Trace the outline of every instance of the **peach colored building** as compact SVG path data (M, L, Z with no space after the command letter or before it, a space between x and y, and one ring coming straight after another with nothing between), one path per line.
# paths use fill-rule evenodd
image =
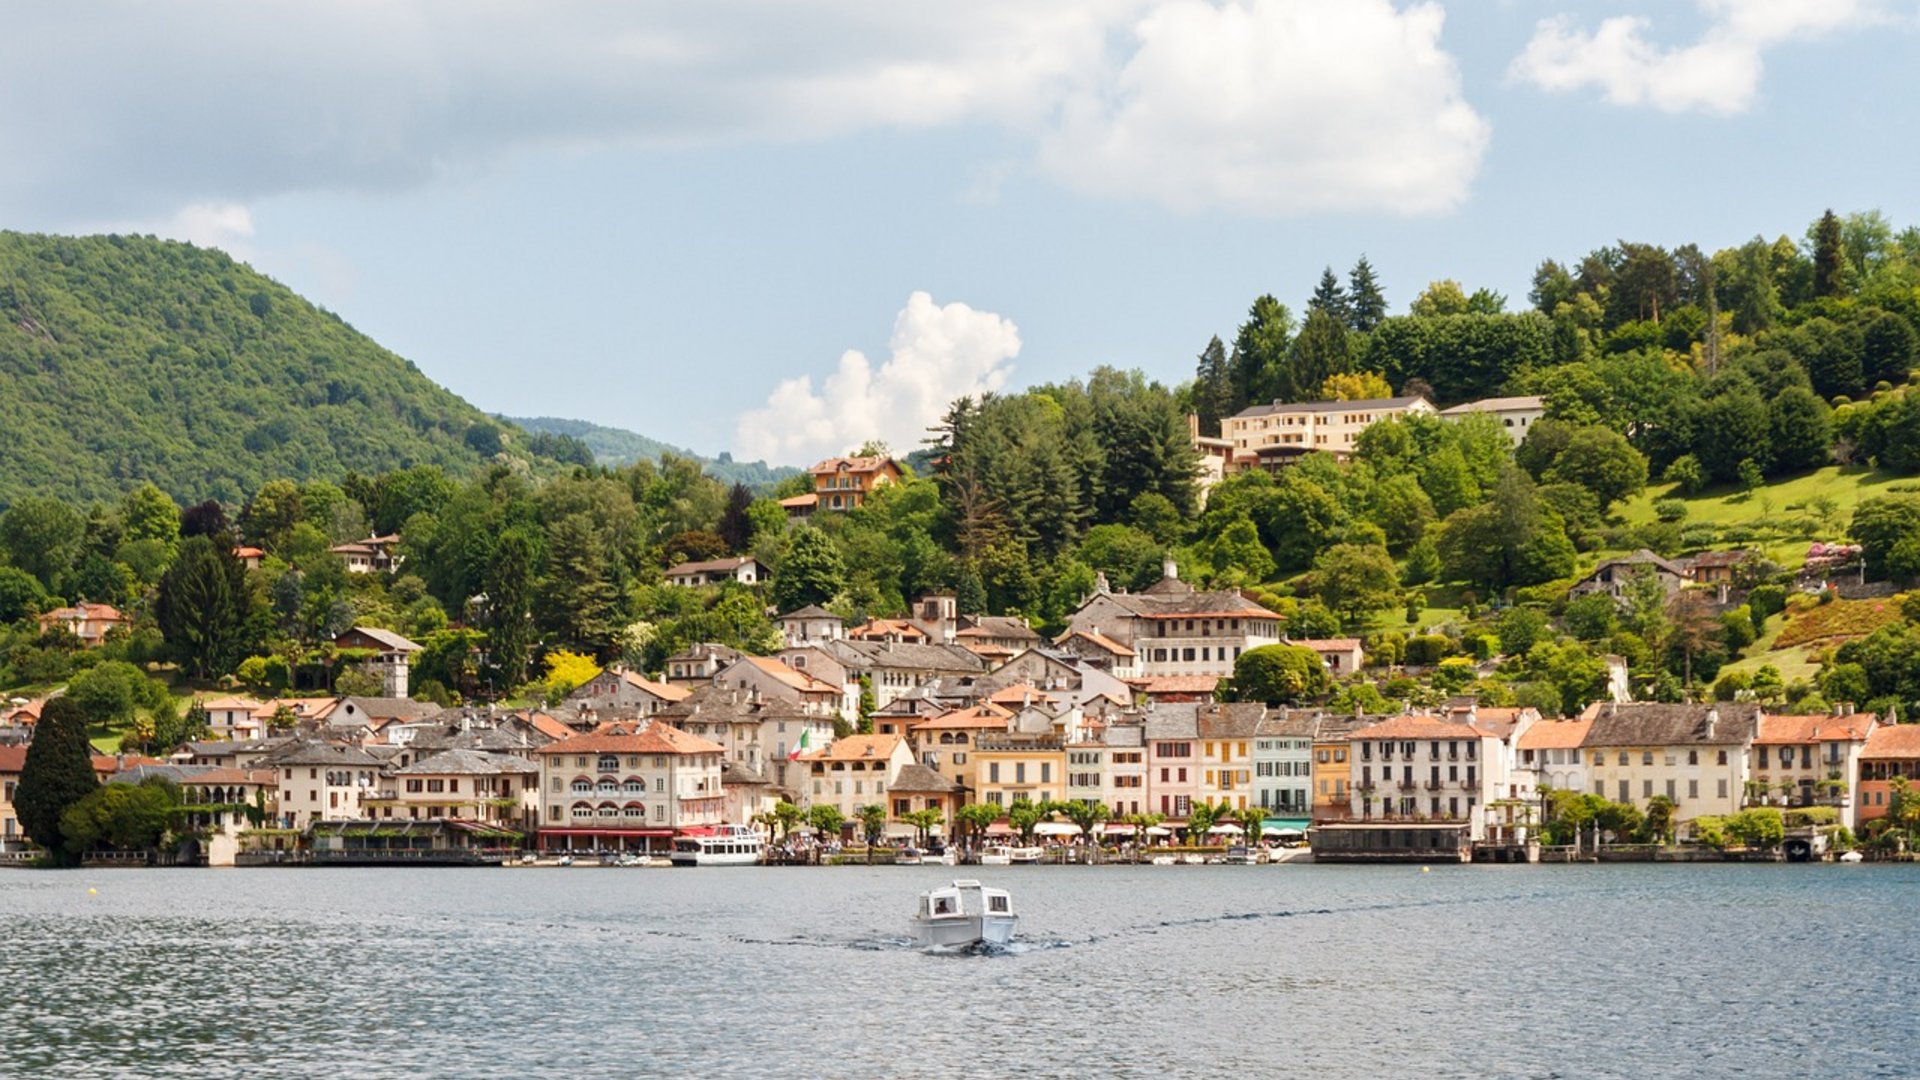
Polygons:
M1876 716L1856 713L1848 715L1762 715L1750 750L1748 802L1766 802L1785 807L1828 806L1839 810L1841 823L1856 828L1860 820L1852 780L1859 771L1862 753L1872 732L1878 727Z
M815 481L816 510L848 510L861 506L867 495L883 485L900 482L904 474L898 463L888 456L847 456L826 459L809 470Z
M1858 791L1857 822L1863 823L1888 815L1889 782L1897 777L1904 778L1913 786L1920 786L1920 725L1879 725L1869 733L1860 751L1857 786Z

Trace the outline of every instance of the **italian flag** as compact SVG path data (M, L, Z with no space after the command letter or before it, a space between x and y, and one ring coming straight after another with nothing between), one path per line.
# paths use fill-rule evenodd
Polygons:
M811 737L811 728L803 730L798 742L789 752L787 756L789 761L797 760L801 755L812 748Z

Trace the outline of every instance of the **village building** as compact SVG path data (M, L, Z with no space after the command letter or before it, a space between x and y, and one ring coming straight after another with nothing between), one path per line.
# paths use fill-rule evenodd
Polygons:
M906 764L896 773L888 793L890 820L887 830L889 835L917 838L920 830L902 820L909 814L933 810L941 815L942 823L930 831L935 835L944 834L960 804L957 785L934 770L920 764Z
M363 671L382 680L382 695L393 698L409 698L409 666L411 656L421 651L421 646L397 633L380 628L356 626L333 639L336 649L367 650L372 654L359 665Z
M847 636L845 621L840 617L816 605L809 605L777 617L776 622L780 628L786 645L790 648L802 648L826 641L841 640Z
M363 573L386 572L397 570L404 562L404 558L394 551L399 541L398 534L388 535L374 535L362 540L333 546L329 550L343 560L349 573Z
M976 775L977 763L973 752L976 741L982 736L1007 733L1012 713L988 702L914 722L908 727L907 735L913 755L919 763L938 772L955 785L961 797L967 801L981 801L972 797L978 790Z
M1362 641L1352 638L1330 639L1287 639L1285 643L1313 650L1318 655L1332 677L1338 680L1356 673L1364 666L1364 653Z
M721 824L726 806L722 783L724 747L656 720L605 723L592 731L536 749L540 768L541 814L538 835L542 850L667 850L678 831Z
M1592 717L1542 719L1530 725L1516 740L1515 778L1522 790L1518 797L1540 800L1549 791L1586 792L1590 790L1584 744L1592 726Z
M132 619L111 605L81 601L72 605L54 608L39 615L37 621L42 633L57 629L64 630L80 640L83 646L93 648L103 644L108 634L131 626Z
M1350 815L1352 804L1349 736L1358 729L1387 718L1361 715L1322 714L1317 720L1314 728L1312 776L1313 786L1311 816L1314 822L1343 820Z
M537 823L540 766L522 756L471 749L447 749L434 752L383 772L376 792L363 796L361 803L368 819L453 820L485 823L520 832L528 831Z
M862 505L866 497L881 486L900 482L905 474L897 461L885 456L841 456L827 459L816 464L809 471L815 483L815 510L848 511Z
M1194 802L1201 797L1201 759L1199 749L1198 705L1194 704L1152 706L1145 712L1143 736L1146 759L1146 789L1149 812L1159 813L1170 822L1185 822Z
M564 703L577 709L590 710L597 717L607 719L633 719L656 715L668 707L685 701L693 691L690 687L660 682L647 678L642 674L617 665L605 669L567 696Z
M1069 630L1054 642L1054 649L1063 656L1073 657L1082 663L1102 670L1124 682L1139 676L1137 652L1131 647L1107 637L1097 631Z
M680 687L687 687L711 681L721 669L740 660L745 654L726 645L715 643L697 643L668 657L665 663L665 672L668 683Z
M832 805L849 821L856 819L858 807L870 805L887 806L892 783L903 768L915 764L907 740L896 735L855 735L837 740L829 747L801 755L799 760L809 771L801 791L808 805Z
M1094 592L1069 618L1069 632L1093 633L1136 650L1140 678L1171 676L1213 676L1216 680L1232 674L1235 661L1247 649L1282 642L1281 616L1233 591L1198 591L1178 578L1178 568L1170 558L1163 567L1163 579L1139 593Z
M766 571L753 556L738 556L708 560L682 562L667 569L664 576L669 584L682 587L699 587L725 584L731 582L752 586L767 579Z
M1258 795L1254 780L1254 744L1259 726L1265 715L1265 707L1258 703L1214 703L1200 706L1195 712L1196 734L1201 774L1199 798L1215 806L1226 805L1238 811L1258 805Z
M1311 816L1314 732L1317 714L1313 711L1276 709L1263 716L1255 728L1253 759L1254 782L1257 805L1269 811L1269 815L1298 819L1287 824L1304 832Z
M1310 452L1326 452L1343 461L1350 458L1360 433L1381 420L1414 415L1436 416L1436 409L1422 396L1410 396L1380 399L1286 403L1281 401L1250 407L1222 420L1221 437L1232 444L1233 457L1224 470L1230 473L1256 468L1272 471L1291 464Z
M375 792L385 762L362 748L328 743L317 740L293 740L263 756L257 765L276 770L278 783L276 797L280 827L302 831L317 821L363 819L362 800Z
M1604 593L1623 605L1628 601L1627 586L1642 575L1652 574L1670 596L1686 586L1687 573L1680 565L1646 549L1641 549L1630 555L1603 560L1590 572L1569 588L1569 597L1576 597L1594 593Z
M1473 415L1486 415L1492 417L1503 429L1516 447L1527 437L1533 425L1545 417L1545 406L1542 396L1527 395L1484 399L1463 403L1440 411L1440 417L1452 421L1458 421Z
M1749 748L1758 728L1759 706L1743 703L1668 704L1598 702L1581 714L1593 723L1583 743L1593 793L1609 800L1632 803L1644 812L1652 798L1662 795L1676 805L1675 820L1731 815L1743 807Z
M820 647L857 676L867 678L876 707L883 707L902 694L917 688L929 686L944 678L985 674L986 664L978 656L959 646L847 640L827 643Z
M1506 771L1497 734L1461 718L1416 714L1404 714L1354 729L1349 735L1350 819L1465 823L1469 840L1483 839L1487 833L1481 808L1494 799L1506 797Z
M1791 807L1826 806L1838 810L1841 823L1856 829L1860 819L1851 781L1858 773L1863 750L1878 724L1873 714L1851 713L1840 715L1760 715L1749 764L1748 801Z
M1860 750L1857 777L1857 821L1862 824L1888 816L1894 780L1900 779L1916 790L1920 790L1920 724L1880 724L1872 729Z

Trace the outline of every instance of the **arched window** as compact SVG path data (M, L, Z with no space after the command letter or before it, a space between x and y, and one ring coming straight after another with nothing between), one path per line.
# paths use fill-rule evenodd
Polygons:
M594 809L591 804L584 802L576 802L571 807L571 813L574 818L584 818L593 816Z
M571 783L571 792L578 794L591 794L593 787L592 781L586 777L576 777Z

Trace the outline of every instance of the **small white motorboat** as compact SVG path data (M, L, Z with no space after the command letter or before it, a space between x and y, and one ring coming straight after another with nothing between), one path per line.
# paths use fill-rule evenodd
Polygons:
M1037 864L1043 861L1045 853L1042 848L1035 846L1026 846L1022 847L1014 847L1009 850L1009 856L1011 864Z
M916 944L920 948L958 949L983 945L1004 945L1008 943L1017 924L1017 916L1013 913L1009 894L1006 890L986 887L975 879L958 879L948 885L922 893L911 923Z
M978 861L981 865L996 865L1000 866L1011 865L1013 848L1006 845L989 845L981 850Z
M1864 861L1864 855L1860 852L1856 850L1850 850L1838 856L1838 861L1843 863L1856 864Z

